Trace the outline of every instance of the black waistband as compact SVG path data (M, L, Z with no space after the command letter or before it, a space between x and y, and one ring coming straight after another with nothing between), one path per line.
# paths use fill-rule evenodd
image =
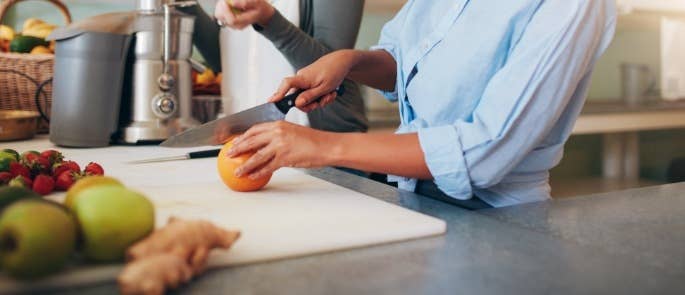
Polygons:
M437 186L433 181L418 181L415 191L418 194L422 195L442 201L465 209L472 210L477 210L493 208L493 207L474 195L471 199L467 200L461 200L455 199L443 193Z

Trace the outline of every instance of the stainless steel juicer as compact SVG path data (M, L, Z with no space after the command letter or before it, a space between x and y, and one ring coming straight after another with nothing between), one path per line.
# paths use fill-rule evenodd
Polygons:
M100 15L78 22L54 32L49 38L56 40L55 72L53 86L53 103L50 138L56 144L65 146L86 147L106 146L112 142L132 144L157 143L188 128L200 124L191 116L192 81L191 68L195 66L201 71L202 66L191 61L194 17L179 11L174 7L197 5L197 1L151 0L137 0L136 11Z

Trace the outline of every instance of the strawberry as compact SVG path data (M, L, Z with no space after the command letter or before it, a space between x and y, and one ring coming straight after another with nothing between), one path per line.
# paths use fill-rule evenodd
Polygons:
M55 185L56 189L63 191L67 191L77 180L81 178L81 176L79 173L70 171L63 171L56 179Z
M53 171L52 176L56 179L65 171L69 171L77 173L80 173L80 169L79 165L75 162L71 161L64 161L64 162L53 165Z
M25 166L18 162L12 162L10 165L10 169L9 171L14 177L19 176L23 176L29 178L31 175L29 168Z
M40 156L40 155L41 154L36 151L28 151L21 154L20 159L21 162L26 163L30 161L33 161Z
M96 163L92 162L85 167L84 172L85 175L93 175L100 176L104 175L104 170L101 165L100 165Z
M17 176L11 180L8 184L9 186L16 187L21 187L29 189L31 189L33 184L32 180L30 178L23 176L19 175L21 176Z
M35 176L41 174L50 172L50 168L51 168L50 162L47 158L40 156L35 157L29 156L25 162L24 163L30 170L33 176Z
M41 153L40 156L46 158L50 161L51 166L55 164L60 163L62 162L64 158L62 154L58 151L54 150L46 150Z
M44 174L40 174L34 179L32 188L34 192L44 196L49 194L52 193L55 187L55 182L52 177L49 176Z
M70 171L72 172L68 166L69 165L63 165L59 164L55 166L54 166L52 171L52 175L55 180L57 179L59 175L66 171Z
M0 185L3 185L7 184L11 181L14 176L9 172L0 172Z

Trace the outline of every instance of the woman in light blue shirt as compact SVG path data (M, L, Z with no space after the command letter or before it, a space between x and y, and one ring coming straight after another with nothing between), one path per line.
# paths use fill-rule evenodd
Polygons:
M335 99L334 90L346 77L384 91L388 99L398 102L401 121L397 134L340 134L318 131L282 122L257 125L236 140L232 156L251 150L258 152L236 174L260 177L281 167L302 167L339 166L390 174L402 189L444 197L469 208L499 207L549 199L549 172L562 158L564 145L583 106L594 64L612 40L616 18L613 0L522 0L512 1L490 0L410 0L384 28L378 46L367 51L345 50L329 54L285 81L271 100L277 101L294 88L307 89L297 100L297 106L306 111L328 104Z

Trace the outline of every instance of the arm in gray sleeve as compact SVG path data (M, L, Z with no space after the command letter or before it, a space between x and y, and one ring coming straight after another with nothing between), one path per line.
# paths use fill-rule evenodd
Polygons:
M219 39L220 33L220 29L212 17L210 17L198 4L190 7L180 8L179 9L186 13L196 16L195 27L193 35L193 42L198 50L202 55L210 67L215 72L221 72L221 62L220 43Z
M363 11L364 0L300 0L301 6L302 29L291 23L277 11L267 26L263 28L255 26L257 30L273 44L296 69L300 69L312 63L324 55L338 49L351 48L355 45ZM324 108L315 110L308 114L311 126L317 129L339 132L362 132L368 130L368 122L366 118L364 104L359 86L354 82L346 80L344 84L346 88L346 93ZM214 70L220 70L220 64L219 28L209 16L199 6L183 10L197 17L194 41L200 52Z
M338 49L351 48L355 45L363 11L364 0L311 0L311 7L305 6L302 10L311 12L302 14L304 27L301 29L291 23L277 11L265 28L258 28L258 31L274 44L295 68L300 69L312 63L324 55ZM305 31L309 31L311 26L311 36ZM305 1L300 1L305 5Z
M301 29L290 22L277 12L265 28L255 27L260 33L272 42L275 46L296 69L300 69L309 65L321 57L335 50L351 48L355 45L363 12L364 0L301 0ZM365 113L364 103L359 85L347 79L344 83L346 93L327 106L308 113L309 122L312 127L317 129L336 132L365 132L368 128L368 123Z

